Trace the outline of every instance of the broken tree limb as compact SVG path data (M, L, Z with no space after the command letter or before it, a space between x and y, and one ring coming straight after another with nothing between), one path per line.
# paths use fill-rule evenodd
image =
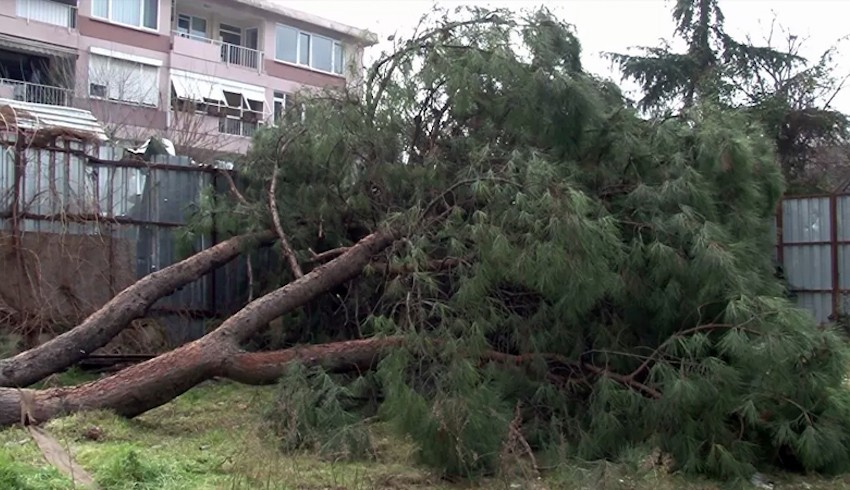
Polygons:
M337 372L366 371L374 367L387 352L403 346L408 339L402 336L378 337L296 347L272 352L245 352L228 342L208 336L149 361L128 368L110 377L80 386L39 390L0 388L0 427L18 423L21 396L26 396L34 407L36 420L42 421L83 410L107 409L128 417L135 416L165 403L201 382L214 377L225 378L247 384L258 385L274 383L282 376L290 364L296 362ZM486 351L475 355L485 362L530 367L535 359L542 359L555 364L573 366L579 371L600 377L606 376L622 383L624 378L601 368L574 362L557 355L544 353L516 355L493 351ZM660 398L661 394L655 389L642 384L623 383L628 387L650 398Z
M229 190L238 201L242 204L248 206L249 204L244 196L238 189L229 170L219 169L219 173L224 176L228 184Z
M239 344L257 332L270 321L304 304L330 289L359 275L375 254L390 245L394 239L393 233L380 231L367 236L339 257L311 271L302 277L248 304L208 335L148 361L127 368L111 376L71 388L54 388L42 390L21 390L14 388L0 388L0 426L12 425L20 420L20 405L23 397L29 398L34 418L40 422L59 416L83 410L100 409L111 410L121 415L132 417L166 403L201 382L215 376L230 373L243 379L249 378L240 367L250 366L250 361L233 362L246 354L239 348ZM341 352L324 347L327 355L341 356ZM292 359L304 358L293 354ZM362 360L364 356L352 356Z
M283 229L277 207L276 196L276 186L279 173L279 166L275 166L271 179L270 186L268 192L268 205L278 237L282 251L284 257L288 263L291 271L296 279L302 277L303 273L295 254Z
M373 367L386 350L403 345L405 338L398 336L382 338L378 337L313 345L308 345L270 352L244 352L229 359L222 367L219 376L246 384L258 385L275 383L283 374L288 365L294 362L299 362L307 366L317 366L332 372L367 371Z
M210 271L232 260L246 248L258 242L266 242L274 239L275 235L271 232L258 232L234 237L170 266L145 276L121 292L73 329L45 343L10 358L0 360L0 386L15 387L24 387L39 381L49 375L67 368L97 349L105 345L120 332L133 320L142 316L154 302L186 284L198 279Z

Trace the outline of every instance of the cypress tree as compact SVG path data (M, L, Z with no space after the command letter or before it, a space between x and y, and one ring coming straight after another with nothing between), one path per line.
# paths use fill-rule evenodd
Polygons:
M666 43L661 46L640 48L639 54L609 53L610 59L621 68L624 77L640 83L643 94L637 105L644 111L656 114L676 112L683 108L687 109L702 100L750 112L754 119L761 122L767 135L776 143L778 161L792 192L831 192L837 183L831 176L813 174L813 162L823 151L846 144L850 123L845 114L830 107L833 98L842 89L845 79L835 77L832 62L837 50L833 46L817 60L812 62L800 55L801 40L792 33L787 33L780 48L775 47L774 30L779 31L774 21L763 45L755 44L749 37L745 40L736 39L725 30L725 17L717 0L674 0L672 13L676 26L674 34L688 46L685 52L676 52Z

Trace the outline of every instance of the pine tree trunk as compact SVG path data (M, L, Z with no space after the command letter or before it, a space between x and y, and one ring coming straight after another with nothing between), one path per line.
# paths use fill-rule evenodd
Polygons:
M366 267L373 255L393 242L393 234L377 232L366 237L337 258L317 268L300 278L250 303L223 323L218 329L200 339L143 363L127 368L112 376L76 387L39 390L21 390L14 388L0 388L0 427L20 422L22 397L27 399L27 412L39 423L58 416L83 410L106 409L131 417L166 403L201 382L214 376L231 377L240 381L254 383L268 383L279 377L286 364L298 359L308 363L318 363L333 368L368 366L381 348L397 343L399 339L376 339L346 342L293 349L272 353L244 353L238 345L272 320L302 305L326 291L355 277Z
M45 343L10 358L0 360L0 386L15 387L24 387L39 381L49 375L67 368L106 344L124 329L133 320L142 316L154 302L186 284L198 279L210 271L234 259L246 247L258 241L270 241L276 236L270 231L237 236L154 273L148 275L128 287L73 329Z

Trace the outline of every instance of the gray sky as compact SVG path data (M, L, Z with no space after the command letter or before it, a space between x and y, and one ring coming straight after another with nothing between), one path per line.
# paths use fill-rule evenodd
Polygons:
M599 53L608 51L625 52L629 47L645 45L655 46L661 38L670 38L674 28L670 13L671 2L663 0L547 0L546 5L563 19L575 26L584 51L583 62L588 71L619 80L619 75ZM767 35L774 13L779 24L791 32L806 40L802 54L814 59L844 36L850 35L850 0L721 0L728 31L739 38L748 34L758 41ZM381 42L367 51L367 62L392 45L385 39L395 32L403 37L409 35L423 13L429 11L434 2L428 0L277 0L287 6L375 32ZM476 5L517 9L532 8L540 4L540 0L442 0L437 2L442 6ZM836 57L837 73L841 77L850 74L850 41L841 42L841 53ZM834 108L850 113L850 80L848 87L833 100ZM634 86L623 84L623 88L630 89Z

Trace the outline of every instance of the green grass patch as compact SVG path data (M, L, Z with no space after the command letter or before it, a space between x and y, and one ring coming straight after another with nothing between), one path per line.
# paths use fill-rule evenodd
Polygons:
M376 457L367 461L336 459L315 453L299 452L283 454L264 417L275 398L275 387L248 387L233 383L216 381L204 383L168 404L130 420L102 411L81 413L51 421L45 427L96 480L103 490L315 490L324 489L383 490L396 489L443 490L467 488L518 489L614 489L709 490L726 488L709 481L686 479L664 473L657 468L641 466L638 451L633 461L614 463L563 464L547 467L543 478L488 479L472 484L444 482L412 463L415 452L412 444L393 435L381 424L369 426ZM47 463L25 430L16 427L0 431L0 489L41 490L69 490L73 488L70 482ZM772 478L781 489L834 490L850 487L850 477L832 480L781 475ZM74 382L86 379L79 373L71 373Z

